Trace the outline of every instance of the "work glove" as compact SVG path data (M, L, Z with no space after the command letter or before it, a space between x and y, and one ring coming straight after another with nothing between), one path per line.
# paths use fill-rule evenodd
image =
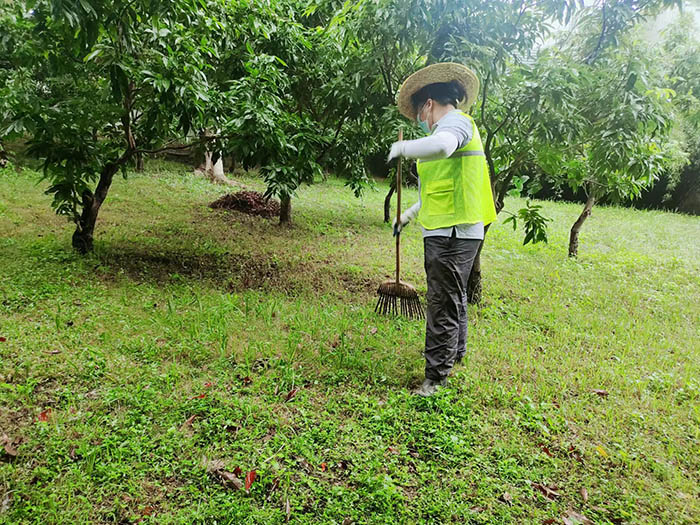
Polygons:
M397 223L397 221L395 217L392 224L393 228L393 235L395 238L410 221L409 220L405 218L405 214L403 214L402 213L400 222Z
M387 162L391 162L394 159L404 155L403 151L404 143L406 141L397 141L392 144L390 151L387 158Z
M400 220L398 223L395 217L392 224L393 228L393 237L397 236L402 230L405 226L409 224L411 220L413 220L418 213L420 206L420 202L417 202L403 213L401 215Z

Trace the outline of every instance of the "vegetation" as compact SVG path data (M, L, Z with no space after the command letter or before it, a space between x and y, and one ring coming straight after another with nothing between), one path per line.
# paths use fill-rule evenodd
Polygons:
M406 389L421 380L423 324L379 317L373 313L375 286L392 272L392 233L377 214L386 185L356 200L336 177L299 191L295 226L290 230L271 227L271 221L207 207L224 191L175 164L147 163L145 173L114 181L92 254L81 258L70 249L70 230L51 211L33 172L6 170L0 175L0 433L6 452L0 462L0 523L191 523L195 522L316 523L559 523L580 514L596 523L692 524L699 516L700 376L696 331L700 311L698 249L699 223L695 217L598 206L581 235L588 249L575 260L566 258L567 227L579 213L575 205L540 201L544 214L552 218L549 245L525 245L509 225L496 224L490 231L490 250L483 252L489 281L481 306L470 308L470 349L466 366L457 369L449 388L432 400L411 398ZM421 234L412 226L404 234L405 274L423 290ZM244 479L251 470L257 472L249 491L237 489L224 473ZM237 180L253 189L263 189L260 179L248 175ZM504 208L515 212L525 202L507 197Z

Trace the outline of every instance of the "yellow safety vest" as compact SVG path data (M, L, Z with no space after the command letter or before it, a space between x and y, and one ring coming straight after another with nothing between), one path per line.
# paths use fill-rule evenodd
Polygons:
M440 229L460 224L482 222L486 225L496 220L496 213L489 175L480 135L472 117L464 112L459 112L471 121L473 132L470 142L447 158L417 162L417 169L421 184L421 206L418 216L418 220L425 229Z

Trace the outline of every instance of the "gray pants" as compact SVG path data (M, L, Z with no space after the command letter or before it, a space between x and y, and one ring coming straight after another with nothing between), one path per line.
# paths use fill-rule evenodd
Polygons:
M437 381L446 378L457 359L462 358L466 352L467 326L467 304L466 295L467 283L476 253L482 241L478 240L456 238L453 233L452 237L424 237L425 268L427 279L427 301L425 355L426 362L425 378Z

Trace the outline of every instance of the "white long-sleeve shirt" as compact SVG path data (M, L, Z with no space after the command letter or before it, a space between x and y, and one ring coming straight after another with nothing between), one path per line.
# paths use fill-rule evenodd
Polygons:
M473 134L473 128L470 120L462 115L456 110L452 110L445 115L435 124L432 135L419 139L401 142L401 154L405 157L423 160L433 160L447 158L460 148L470 142ZM451 227L430 230L422 227L423 237L439 236L450 237L454 231L456 237L463 239L473 239L484 240L484 227L483 222L461 224ZM419 201L404 212L407 219L412 220L417 216L421 206L420 193L420 177L419 180Z

